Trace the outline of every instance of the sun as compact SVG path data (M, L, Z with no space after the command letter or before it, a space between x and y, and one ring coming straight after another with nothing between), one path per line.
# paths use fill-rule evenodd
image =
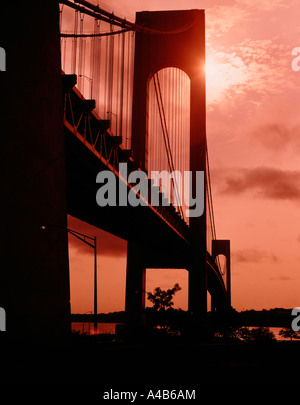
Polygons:
M214 103L220 101L223 95L226 88L226 81L224 65L220 63L212 57L207 57L205 65L206 82L207 100L208 104Z
M231 91L237 92L246 80L245 67L240 58L235 55L222 53L216 56L208 54L205 65L206 80L207 98L207 103L211 104L219 102L227 96L230 96Z

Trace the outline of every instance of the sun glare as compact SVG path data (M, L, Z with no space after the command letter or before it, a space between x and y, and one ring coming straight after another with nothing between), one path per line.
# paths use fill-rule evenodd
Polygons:
M207 58L205 68L206 78L207 100L208 104L210 104L219 101L223 94L226 87L224 73L224 66L212 58Z
M218 59L212 56L208 56L206 60L206 77L207 99L208 105L218 102L225 96L227 92L235 86L241 85L245 80L245 73L243 64L240 58L234 57L231 55L223 55Z

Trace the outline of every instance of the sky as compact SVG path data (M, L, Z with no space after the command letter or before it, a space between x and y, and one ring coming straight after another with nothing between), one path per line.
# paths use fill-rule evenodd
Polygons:
M292 70L292 50L300 45L300 2L296 0L226 0L222 1L206 0L106 0L98 4L134 22L136 11L191 9L205 9L206 23L207 137L217 238L231 240L232 296L232 305L236 310L253 309L268 309L278 307L292 308L300 305L300 119L299 115L300 105L300 72ZM98 287L99 291L98 313L125 310L126 242L81 222L69 216L69 227L98 237ZM72 312L87 312L93 310L93 250L69 236L69 250ZM175 296L175 306L187 310L187 270L147 270L147 291L152 291L155 287L170 288L177 282L183 287Z

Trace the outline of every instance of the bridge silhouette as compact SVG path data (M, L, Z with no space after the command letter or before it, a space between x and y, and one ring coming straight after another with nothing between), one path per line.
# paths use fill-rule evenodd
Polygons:
M212 310L223 310L231 307L230 270L230 244L228 240L217 240L212 201L205 123L205 18L203 10L196 10L137 13L134 24L87 1L73 1L62 0L58 3L47 1L32 12L25 7L26 23L19 17L18 33L24 35L24 49L17 51L4 44L7 55L7 80L0 78L8 101L3 118L8 128L3 155L7 177L2 179L4 198L3 223L6 230L4 258L9 262L14 258L13 272L2 272L1 277L1 305L7 312L7 330L16 335L20 327L30 336L45 334L59 336L66 334L70 327L70 303L67 228L67 213L128 241L125 312L129 324L144 323L146 269L155 268L188 269L188 310L196 319L203 320L207 311L207 291L211 296ZM117 198L121 189L130 192L135 187L119 169L125 163L128 173L141 172L148 174L145 183L136 188L137 207L123 204L98 206L96 196L100 186L96 181L98 174L110 172L116 176ZM173 178L168 188L161 180L151 177L151 172L191 172L188 194L192 200L197 183L196 172L204 172L203 215L186 216L188 205L183 202L177 178ZM30 66L24 65L24 78L18 75L17 60L30 60ZM156 204L141 191L146 186L147 196L155 192L158 197ZM48 232L40 233L40 224L52 224ZM39 36L30 25L34 22L38 27ZM219 259L220 255L226 256L225 265ZM72 32L63 29L73 24Z

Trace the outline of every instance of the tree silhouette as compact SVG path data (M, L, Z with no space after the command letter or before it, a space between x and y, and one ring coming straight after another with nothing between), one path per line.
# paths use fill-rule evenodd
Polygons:
M289 338L290 340L294 339L298 339L300 338L300 334L294 331L293 329L289 328L284 328L286 329L282 329L279 331L279 335L282 336L287 339Z
M241 339L248 342L252 341L259 342L268 342L276 340L274 333L267 327L258 327L250 329L246 327L240 327L236 332L236 336Z
M172 289L164 290L163 290L159 287L155 288L153 293L148 292L147 294L148 296L148 300L153 303L153 309L157 311L164 311L168 308L171 308L174 304L172 301L174 294L182 289L181 288L177 282Z

